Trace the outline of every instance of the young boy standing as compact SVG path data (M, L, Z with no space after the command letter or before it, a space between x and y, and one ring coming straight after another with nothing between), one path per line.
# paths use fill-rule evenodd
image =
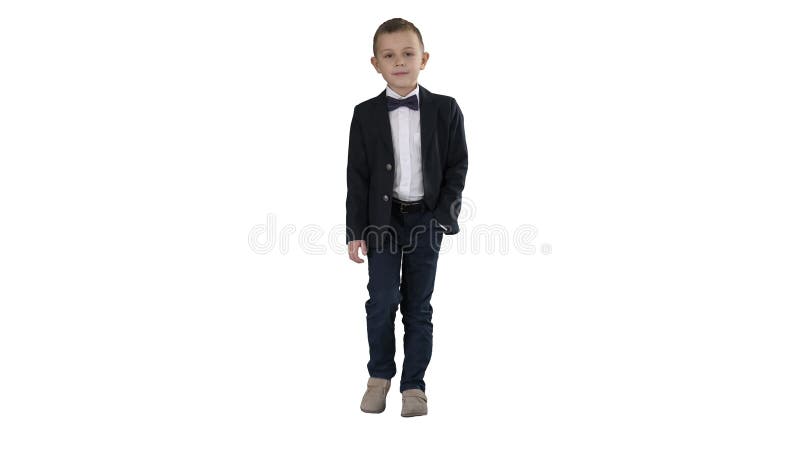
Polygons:
M458 219L467 170L467 150L462 112L453 97L432 93L417 83L419 72L424 69L430 53L425 52L421 32L410 22L396 17L381 24L374 36L371 63L388 85L379 95L357 105L354 109L350 132L347 169L346 223L349 258L355 262L363 263L357 251L368 257L369 297L365 304L370 358L367 367L370 376L360 409L371 414L383 412L391 381L396 373L394 328L396 309L400 307L404 329L404 359L399 387L403 399L401 415L407 417L427 414L427 400L423 378L432 354L432 297L439 251L443 236L459 233Z

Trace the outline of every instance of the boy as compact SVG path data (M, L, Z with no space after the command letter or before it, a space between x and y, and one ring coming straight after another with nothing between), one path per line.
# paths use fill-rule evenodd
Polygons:
M354 109L350 132L347 169L346 228L349 256L354 262L363 263L357 251L368 257L369 297L365 304L370 358L367 365L369 377L360 410L370 413L382 413L392 377L396 375L394 325L398 304L403 317L405 354L399 388L402 394L402 417L427 415L427 400L423 378L432 353L432 308L430 304L441 242L444 234L451 235L459 232L458 218L467 169L467 150L462 113L454 98L432 93L417 83L418 75L428 60L419 30L410 22L396 18L384 22L375 32L371 62L387 83L387 88L377 96L358 104Z

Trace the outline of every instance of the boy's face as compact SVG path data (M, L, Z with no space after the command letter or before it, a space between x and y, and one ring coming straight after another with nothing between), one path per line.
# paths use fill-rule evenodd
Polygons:
M373 65L386 81L390 88L403 97L416 88L419 71L423 70L429 57L429 52L423 52L417 34L409 30L379 35L377 45L377 59L374 55L371 59Z

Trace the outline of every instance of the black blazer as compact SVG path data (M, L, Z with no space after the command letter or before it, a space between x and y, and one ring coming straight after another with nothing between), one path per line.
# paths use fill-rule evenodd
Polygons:
M346 224L347 243L357 238L367 240L369 246L380 229L390 224L395 167L394 154L385 88L378 95L355 106L351 123L347 168ZM443 233L450 235L460 232L457 220L461 207L461 193L464 188L468 162L463 115L454 97L432 93L419 84L421 154L424 194L423 202L433 211L435 219L446 228Z

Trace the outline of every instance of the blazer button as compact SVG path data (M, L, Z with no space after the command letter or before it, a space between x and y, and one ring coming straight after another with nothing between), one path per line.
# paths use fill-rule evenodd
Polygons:
M392 169L392 165L390 164L386 164L386 170L389 171Z
M382 199L383 199L384 202L388 202L389 198L388 195L383 195Z

